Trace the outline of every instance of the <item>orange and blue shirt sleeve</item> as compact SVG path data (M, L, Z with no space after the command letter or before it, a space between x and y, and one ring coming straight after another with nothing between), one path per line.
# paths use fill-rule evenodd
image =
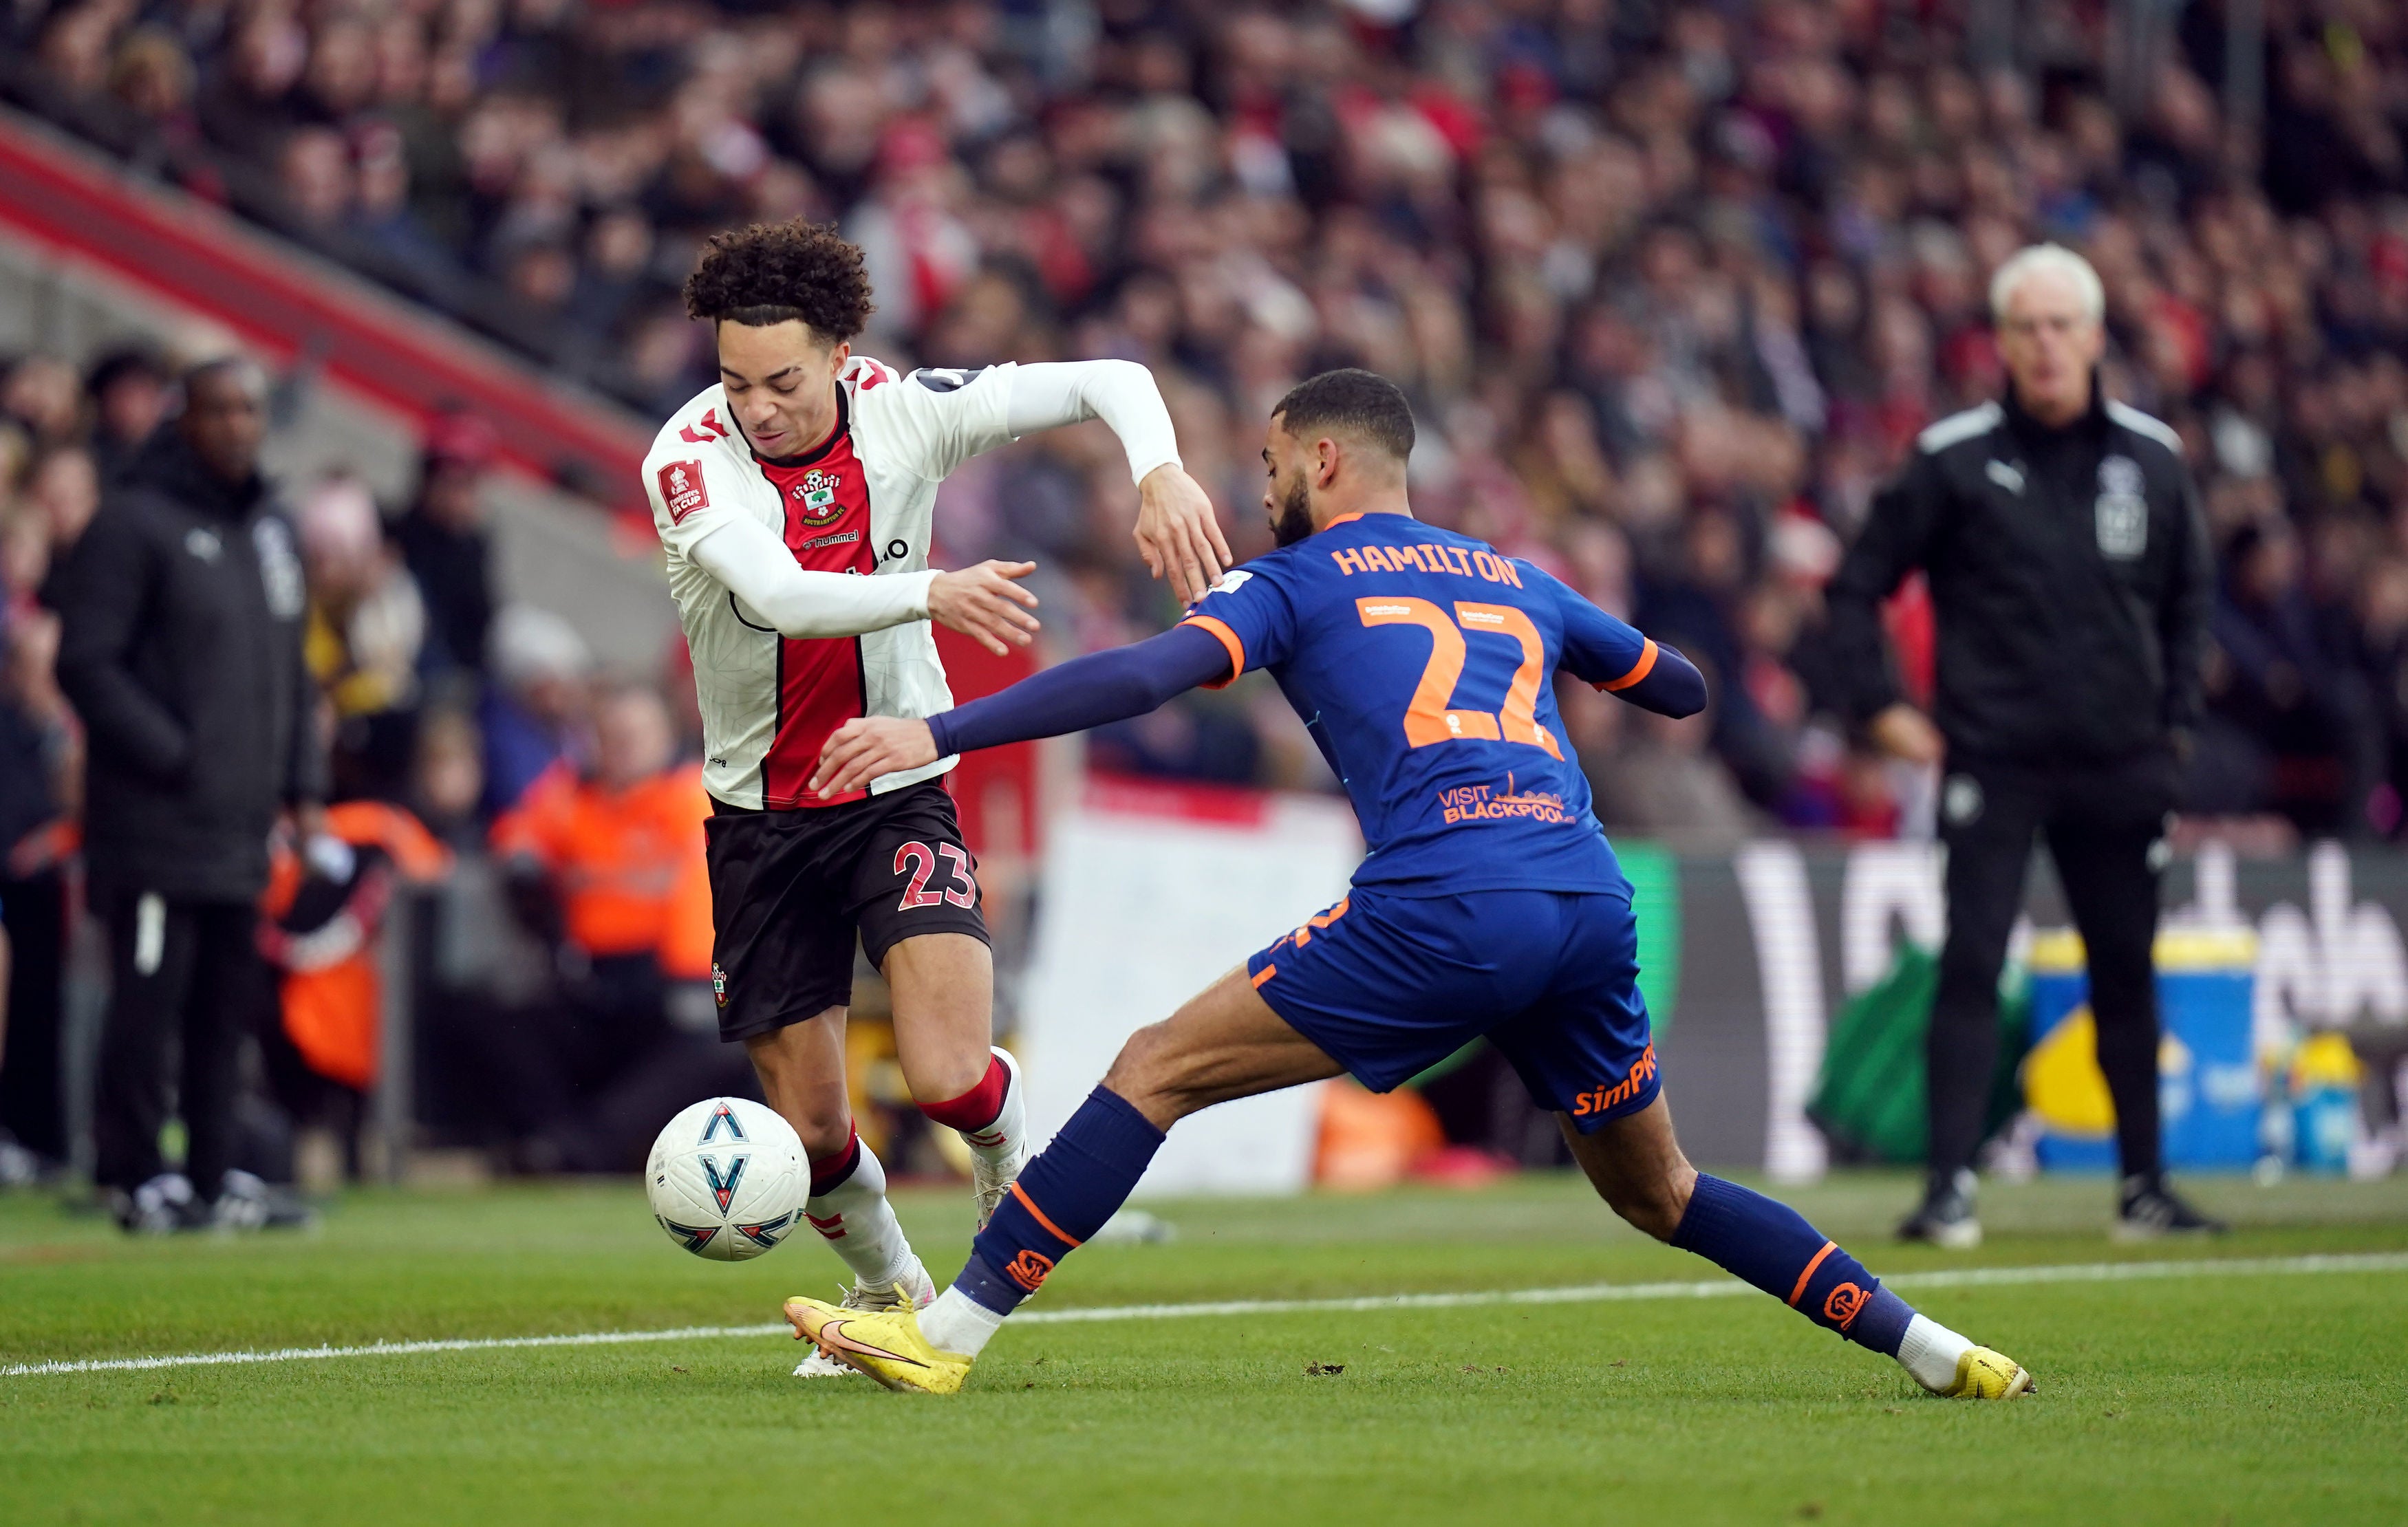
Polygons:
M1293 616L1287 599L1269 579L1242 569L1225 575L1173 629L1131 646L1086 655L1041 672L993 694L928 719L931 735L940 756L1089 729L1152 711L1190 688L1223 688L1243 672L1283 660L1293 645Z
M1293 606L1267 567L1235 569L1226 574L1188 611L1180 625L1207 632L1220 643L1230 664L1227 675L1201 687L1218 689L1232 683L1242 673L1282 663L1293 649L1295 630Z
M1148 713L1184 691L1209 684L1230 664L1215 634L1183 623L1145 641L1081 657L1042 671L990 695L928 718L931 737L940 756L1072 733Z
M1703 707L1707 694L1702 676L1676 649L1660 644L1595 605L1559 580L1526 563L1517 563L1528 586L1542 589L1555 604L1564 634L1559 668L1597 689L1659 713L1677 717L1693 714Z

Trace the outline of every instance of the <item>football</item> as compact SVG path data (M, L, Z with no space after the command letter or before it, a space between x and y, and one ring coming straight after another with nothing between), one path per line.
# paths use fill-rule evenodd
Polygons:
M767 1106L742 1098L718 1097L695 1103L676 1115L658 1135L647 1160L646 1187L653 1217L675 1242L697 1256L723 1262L747 1261L774 1248L801 1222L810 1177L801 1143L794 1128Z

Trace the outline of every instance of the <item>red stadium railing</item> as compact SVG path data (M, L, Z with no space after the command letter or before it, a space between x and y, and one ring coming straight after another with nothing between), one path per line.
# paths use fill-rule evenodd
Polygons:
M439 408L457 405L483 413L499 427L505 458L526 471L551 478L566 460L584 464L591 480L611 484L613 507L640 508L638 474L652 429L630 413L557 382L436 314L412 306L320 259L293 248L189 195L131 177L28 116L0 108L0 225L228 328L245 344L278 364L305 361L354 392L421 423Z

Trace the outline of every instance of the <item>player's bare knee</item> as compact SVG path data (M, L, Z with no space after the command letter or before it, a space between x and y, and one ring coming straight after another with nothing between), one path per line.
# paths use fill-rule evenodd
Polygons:
M1679 1223L1679 1215L1662 1195L1647 1190L1625 1188L1607 1194L1607 1202L1618 1216L1637 1229L1658 1240L1669 1241Z
M809 1157L815 1160L841 1153L849 1144L853 1130L849 1100L841 1087L768 1087L765 1077L765 1095L772 1107L794 1127Z
M808 1155L816 1158L840 1153L849 1144L853 1127L849 1100L841 1070L823 1077L793 1042L781 1043L781 1035L748 1040L748 1048L766 1103L795 1129Z
M1184 1071L1168 1020L1142 1027L1130 1035L1104 1078L1103 1085L1152 1120L1160 1122L1166 1115L1176 1119L1193 1110L1192 1091L1185 1083Z
M959 1051L935 1055L916 1054L907 1058L902 1066L905 1081L915 1102L924 1105L958 1098L977 1088L994 1059L991 1048L955 1047Z
M1165 1025L1157 1023L1138 1029L1127 1037L1103 1079L1103 1084L1123 1098L1134 1102L1140 1093L1150 1093L1158 1078L1159 1062L1163 1048L1161 1031Z
M807 1159L816 1163L842 1155L851 1144L853 1130L851 1118L847 1115L834 1120L823 1120L813 1121L811 1128L797 1127L797 1134L803 1144Z
M1684 1160L1676 1159L1661 1169L1620 1176L1598 1187L1613 1212L1636 1228L1658 1240L1670 1241L1686 1211L1698 1174Z

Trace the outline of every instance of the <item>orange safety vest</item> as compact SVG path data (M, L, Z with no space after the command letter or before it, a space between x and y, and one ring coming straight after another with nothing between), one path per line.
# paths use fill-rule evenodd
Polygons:
M710 887L705 856L699 849L688 856L671 897L656 957L663 975L672 980L707 981L712 978L714 933Z
M381 978L376 956L383 895L356 895L338 917L354 919L352 928L327 931L328 936L290 940L268 936L269 954L284 970L280 994L283 1031L313 1072L363 1092L376 1084L380 1055ZM380 849L399 876L423 884L449 872L452 856L408 810L385 803L364 800L340 803L327 809L327 829L356 849ZM290 845L279 839L272 850L269 883L261 906L271 924L290 908L304 878L302 863Z
M519 805L496 821L491 834L494 851L503 859L524 855L543 865L561 889L566 936L592 956L653 953L671 977L709 978L710 897L704 861L704 822L710 811L698 764L677 767L616 792L583 778L565 763L553 764L531 785Z

